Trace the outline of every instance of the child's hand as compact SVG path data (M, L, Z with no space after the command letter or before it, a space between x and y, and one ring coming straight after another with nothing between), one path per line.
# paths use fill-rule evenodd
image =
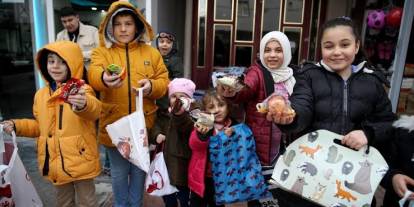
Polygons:
M160 135L157 135L156 140L157 143L159 144L165 141L166 140L166 136L162 134L158 134Z
M138 86L142 88L143 88L143 96L147 96L151 93L152 89L152 84L150 80L148 79L143 79L138 81Z
M368 142L367 138L365 134L362 130L354 130L344 136L341 142L343 144L351 148L358 150L364 146L368 144Z
M209 127L207 127L197 123L195 123L194 126L199 133L205 135L203 134L207 134L209 130Z
M217 84L217 93L225 97L230 98L235 96L237 92L232 88L228 86L221 84Z
M414 180L411 178L405 175L401 174L395 174L392 178L392 183L394 190L398 195L398 196L403 197L405 193L408 189L407 186L409 185L414 186ZM414 195L412 194L409 198L410 200L414 200Z
M10 134L14 131L15 127L14 122L10 120L6 120L0 123L0 124L4 125L3 126L4 133L5 132L9 134Z
M226 127L224 130L224 134L229 137L233 134L234 130L232 127Z
M69 95L68 98L68 102L72 105L72 109L75 111L79 111L85 108L86 106L87 101L86 97L85 90L84 86L82 86L77 93L73 95Z
M117 74L109 74L106 70L103 74L103 80L106 85L110 88L117 88L121 87L123 82L122 83L121 74L115 75Z

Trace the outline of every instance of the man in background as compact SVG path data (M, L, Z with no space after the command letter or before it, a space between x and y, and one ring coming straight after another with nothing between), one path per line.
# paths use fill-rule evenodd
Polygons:
M59 12L61 22L64 28L64 29L57 34L56 41L64 40L68 40L77 43L80 47L82 51L84 60L84 64L87 70L90 62L90 58L93 48L99 47L99 40L98 29L92 26L83 24L80 20L79 15L70 7L63 7Z

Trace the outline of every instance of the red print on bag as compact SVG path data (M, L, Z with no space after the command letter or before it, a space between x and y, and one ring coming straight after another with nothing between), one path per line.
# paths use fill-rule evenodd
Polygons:
M161 174L158 170L155 170L152 175L151 178L152 178L152 182L148 187L146 191L148 192L146 193L152 193L153 191L162 189L164 187L164 183L163 178ZM158 175L160 179L160 183L161 185L159 188L158 185L159 183L154 181L153 176L156 176L154 175Z

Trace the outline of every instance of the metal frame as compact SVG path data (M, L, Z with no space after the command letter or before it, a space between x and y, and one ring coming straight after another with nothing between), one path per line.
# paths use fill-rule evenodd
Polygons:
M414 9L414 1L410 0L406 0L404 4L403 14L396 49L394 60L394 64L392 67L393 74L391 80L391 87L389 93L389 97L392 103L392 107L393 113L397 111L398 104L403 75L405 69L405 65L408 46L410 40L410 36L413 19Z
M237 12L235 16L236 16L234 24L235 29L234 32L235 36L234 41L236 43L253 43L254 41L255 36L254 35L255 22L256 14L256 0L253 0L253 7L252 24L252 36L251 40L237 40L237 35L238 17L237 17L239 5L239 0L237 0L236 8L236 12Z

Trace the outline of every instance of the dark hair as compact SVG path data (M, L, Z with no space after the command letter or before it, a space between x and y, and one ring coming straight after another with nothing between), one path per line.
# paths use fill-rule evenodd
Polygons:
M64 64L66 64L67 69L68 71L66 79L64 82L65 82L71 78L71 71L65 59L55 52L47 49L43 49L42 51L41 49L39 56L40 56L39 61L39 67L42 74L46 80L50 83L54 82L54 80L49 74L47 67L48 56L53 54L58 56L59 58L63 60Z
M347 26L351 28L353 36L355 37L357 43L359 43L359 48L358 53L357 53L353 62L355 65L367 60L363 47L360 34L359 33L358 29L350 17L343 16L341 17L337 17L333 19L331 19L324 23L322 27L321 26L321 31L319 37L319 41L321 44L322 37L327 29L333 28L337 26Z
M77 14L73 9L72 7L64 7L62 8L61 8L59 12L60 18L68 16L76 16Z
M143 22L139 19L137 14L134 11L130 10L123 10L116 13L116 15L112 18L114 19L119 16L132 16L134 20L136 26L137 32L137 34L142 34L140 33L144 31L144 26Z

